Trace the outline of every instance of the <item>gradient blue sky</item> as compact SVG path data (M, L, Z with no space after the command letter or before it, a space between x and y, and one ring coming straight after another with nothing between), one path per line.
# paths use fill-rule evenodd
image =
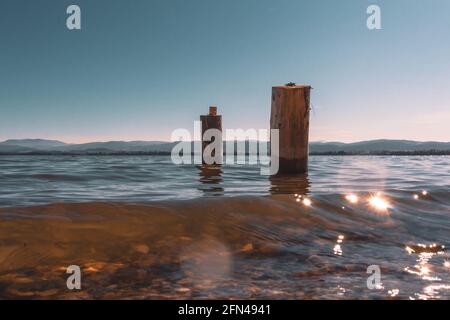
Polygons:
M347 0L338 1L322 0L137 0L128 1L42 0L38 1L2 0L0 4L0 140L15 138L44 138L75 142L117 140L169 140L173 128L187 128L193 131L193 122L212 104L218 105L226 128L267 128L269 120L271 87L291 81L310 84L314 87L312 102L311 140L350 141L384 138L450 141L450 0L397 0L391 1ZM66 27L66 9L69 4L78 4L82 11L82 31L69 31ZM378 4L382 10L382 30L371 31L366 28L366 8L371 4Z

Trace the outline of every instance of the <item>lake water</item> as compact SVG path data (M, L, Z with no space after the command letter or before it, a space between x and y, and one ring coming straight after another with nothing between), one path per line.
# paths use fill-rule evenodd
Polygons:
M261 176L258 166L242 165L205 168L193 165L174 166L168 157L129 156L1 156L0 161L0 298L96 298L177 299L181 298L312 299L450 299L450 258L446 248L450 243L450 156L413 157L379 156L312 156L308 175L273 177ZM66 286L66 267L79 264L82 271L82 291L69 291ZM380 283L369 281L374 287L368 289L368 266L381 269Z

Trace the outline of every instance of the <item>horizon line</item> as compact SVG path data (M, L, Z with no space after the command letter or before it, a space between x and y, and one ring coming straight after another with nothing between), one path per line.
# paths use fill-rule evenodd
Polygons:
M187 141L179 140L175 141L159 140L100 140L96 141L94 140L86 142L66 142L62 140L56 139L34 138L11 138L4 140L0 140L0 143L11 141L21 141L25 140L48 141L60 142L69 145L77 145L95 143L99 143L122 142L126 143L139 142L153 142L164 143L187 142L200 142L200 140L185 140ZM405 139L373 138L375 139L361 140L357 140L350 142L345 142L334 140L312 140L308 143L336 143L349 144L365 142L378 141L406 141L420 143L450 143L450 140L423 140ZM270 140L258 139L247 139L245 140L223 140L223 142L232 141L236 142L243 141L271 142Z

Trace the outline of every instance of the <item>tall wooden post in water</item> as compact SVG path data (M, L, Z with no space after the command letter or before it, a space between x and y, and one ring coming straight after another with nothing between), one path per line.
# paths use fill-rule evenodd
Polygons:
M209 106L209 114L200 116L201 125L202 127L201 131L202 137L201 135L202 143L202 162L209 164L222 164L223 159L222 150L223 143L222 134L222 116L217 114L217 106ZM205 148L215 141L218 148L213 151L211 155L217 160L212 163L205 162L204 152ZM210 140L209 137L205 140L205 132L210 129L217 129L220 133L220 137L212 137ZM215 138L219 138L220 141L216 141ZM216 152L220 153L216 157Z
M305 173L308 169L309 120L310 108L310 94L311 86L303 85L305 86L296 85L291 83L285 86L277 86L272 88L271 123L271 129L279 129L279 173Z

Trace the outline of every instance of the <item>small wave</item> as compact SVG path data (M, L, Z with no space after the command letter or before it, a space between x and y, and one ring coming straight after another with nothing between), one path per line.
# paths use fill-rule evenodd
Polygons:
M442 255L430 258L435 267L419 265L405 248L405 243L411 243L407 249L418 251L422 248L413 243L437 243L432 249L447 245L448 235L442 232L443 220L425 220L417 215L431 214L435 203L426 198L421 200L425 206L430 201L425 211L415 209L419 200L389 197L389 202L393 207L388 217L389 223L367 212L381 209L367 207L361 196L359 204L348 204L342 195L324 195L317 197L311 194L311 204L306 205L293 195L277 195L262 197L237 197L155 202L146 204L114 203L63 203L31 207L9 208L0 209L0 281L6 285L0 298L16 298L25 292L32 298L39 298L47 292L32 291L44 279L53 286L52 298L64 298L67 294L64 283L60 283L67 266L74 264L82 266L84 272L90 274L90 286L84 289L85 298L132 298L138 292L141 297L163 298L270 298L267 288L277 292L277 298L338 298L344 291L348 298L362 298L366 297L389 298L389 289L400 290L399 299L420 295L424 288L422 281L425 276L439 277L444 285L450 284L444 260L448 256ZM375 264L388 271L393 284L385 283L385 290L374 292L366 289L366 267ZM450 297L445 290L434 297ZM114 289L99 292L98 287ZM24 279L34 285L28 287ZM304 292L303 297L295 292Z
M34 174L30 176L35 179L43 180L48 181L61 181L76 182L85 181L88 179L85 177L71 175L55 174Z

